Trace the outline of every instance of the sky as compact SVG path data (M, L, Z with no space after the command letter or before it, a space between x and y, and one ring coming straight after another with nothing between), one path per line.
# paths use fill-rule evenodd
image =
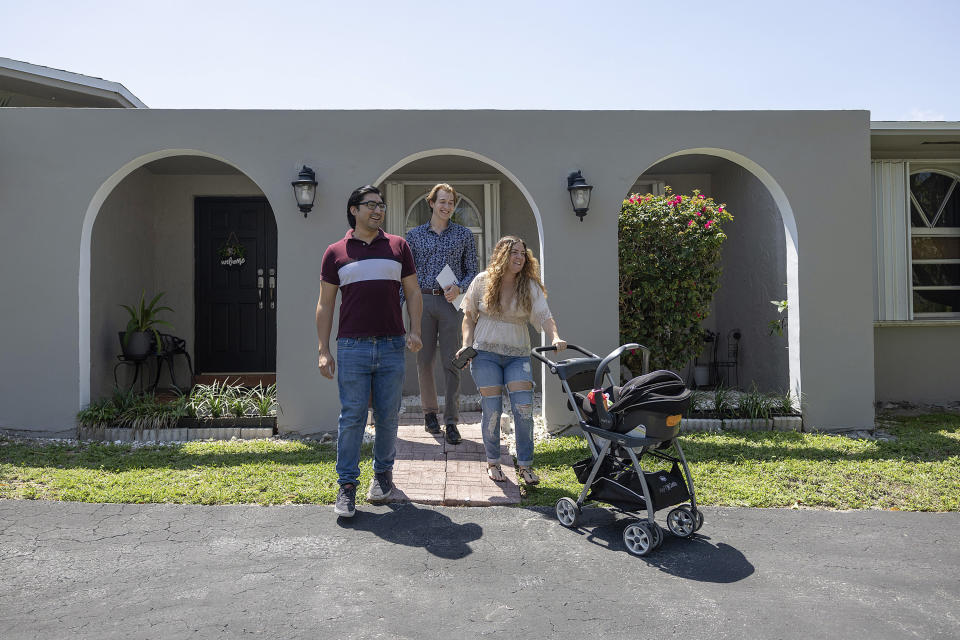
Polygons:
M258 2L207 0L150 2L0 0L0 56L120 82L151 108L306 109L619 109L644 110L867 109L873 120L960 120L960 46L960 3L956 0L784 1L668 2L489 0L484 2L275 0Z

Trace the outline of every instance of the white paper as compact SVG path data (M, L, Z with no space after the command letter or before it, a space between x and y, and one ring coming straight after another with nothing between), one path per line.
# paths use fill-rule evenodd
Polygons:
M458 281L454 273L448 263L444 267L435 279L443 290L452 285L458 284ZM463 297L463 291L461 294L457 296L452 303L458 310Z

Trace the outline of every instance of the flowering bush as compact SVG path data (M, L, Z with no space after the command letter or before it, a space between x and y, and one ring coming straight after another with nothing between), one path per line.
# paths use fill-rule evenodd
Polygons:
M719 285L721 246L726 237L722 230L722 224L733 219L727 209L695 190L692 195L674 195L667 186L665 195L659 196L633 194L623 202L619 218L619 310L621 343L636 342L651 349L651 368L680 369L699 353L703 345L703 331L699 323L709 312L712 299ZM632 371L640 372L640 358L637 354L628 357L625 362Z

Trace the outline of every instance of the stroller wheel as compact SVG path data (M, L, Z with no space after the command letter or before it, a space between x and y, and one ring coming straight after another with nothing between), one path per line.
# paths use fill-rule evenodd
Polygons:
M656 537L650 526L647 522L633 522L626 527L623 532L623 539L628 552L637 556L645 556L651 552L656 546Z
M686 538L692 535L697 529L697 521L691 509L687 505L682 505L671 510L667 517L667 526L674 535L682 538Z
M577 526L581 515L581 510L574 500L568 497L562 497L556 504L555 511L559 522L564 526L570 528Z
M696 521L695 531L697 531L703 526L704 519L703 515L701 511L697 510L695 515Z
M654 523L651 528L654 535L654 548L659 548L662 544L664 539L664 535L663 530L658 524Z

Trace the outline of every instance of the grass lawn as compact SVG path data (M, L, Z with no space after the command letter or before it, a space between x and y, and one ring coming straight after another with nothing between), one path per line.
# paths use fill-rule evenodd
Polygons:
M759 507L811 507L841 509L875 508L926 511L960 511L960 415L937 414L884 420L881 425L897 437L895 442L866 441L826 435L767 432L736 432L687 434L680 439L693 471L700 504ZM267 504L304 503L333 503L336 494L335 449L330 445L296 441L194 442L176 446L140 447L106 444L45 444L0 438L0 498L136 503L157 502L208 504L244 503ZM582 439L567 437L538 442L535 458L542 484L525 492L523 505L553 505L560 496L576 496L580 489L569 464L589 455ZM360 502L372 474L369 444L361 460Z

